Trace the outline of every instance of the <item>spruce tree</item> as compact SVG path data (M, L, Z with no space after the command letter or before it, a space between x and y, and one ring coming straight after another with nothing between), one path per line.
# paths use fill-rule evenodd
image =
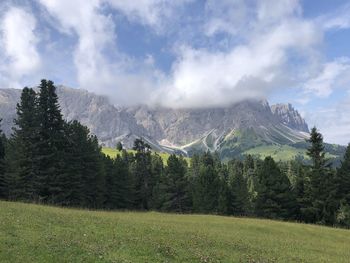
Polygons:
M150 145L146 143L143 139L136 139L134 143L133 150L136 151L133 165L132 170L135 181L135 203L137 207L145 210L149 209L151 205L152 190L152 183L151 160L151 149Z
M167 164L165 168L165 173L164 186L163 190L164 192L164 196L163 203L161 209L168 211L183 212L190 210L190 198L188 186L188 181L186 177L187 169L187 163L182 157L178 157L173 154L168 157Z
M341 162L341 166L337 171L337 196L339 200L341 200L350 206L350 144L349 144L346 149L346 150L343 161Z
M325 157L325 154L322 134L317 131L315 126L311 131L309 140L310 146L307 151L308 156L311 158L312 164L309 175L310 179L310 197L312 205L307 212L309 214L313 214L313 222L323 223L330 225L334 224L335 220L335 214L338 206L336 198L336 183L334 173L330 168L330 165Z
M247 182L243 175L243 163L237 159L236 161L229 163L229 178L230 200L230 210L232 214L239 215L247 215L249 208L249 195L247 186Z
M52 81L42 80L39 86L40 91L38 100L37 113L39 127L38 136L38 145L37 143L39 170L37 184L39 195L41 199L47 202L58 202L63 189L60 183L61 179L60 177L65 175L65 166L64 159L67 143L65 135L64 122L60 111L56 89Z
M104 159L106 174L106 207L112 209L123 209L130 208L132 204L132 198L130 197L131 191L131 186L129 178L128 159L118 154L114 160L110 159L109 157L105 157Z
M37 158L37 149L38 131L39 127L37 122L36 95L35 90L25 87L22 91L20 102L17 105L16 109L17 113L17 117L14 121L15 125L12 136L9 143L9 149L8 168L6 174L7 179L11 184L9 191L10 198L15 200L22 199L33 200L37 195L34 182L36 181L38 173Z
M121 142L119 141L116 146L116 148L120 153L123 149L123 146Z
M105 202L106 182L106 172L104 169L103 160L103 156L101 152L101 147L98 143L98 138L94 135L90 135L84 152L82 156L82 162L85 164L82 176L82 183L84 191L83 196L83 206L95 208L101 208Z
M345 155L340 167L337 171L336 176L337 195L337 199L339 203L339 208L336 214L336 220L337 224L343 226L350 227L350 143L346 149Z
M257 198L256 203L256 212L258 216L260 216L269 218L286 219L294 217L296 204L291 189L290 183L287 177L283 175L275 162L271 157L266 157L261 168L259 172L259 189Z
M230 205L231 207L230 200L230 191L228 183L228 172L227 165L222 164L218 172L218 206L217 210L219 214L230 214L231 212Z
M199 162L199 166L191 170L195 173L191 176L194 176L193 181L193 207L196 212L207 213L212 213L217 211L218 203L218 191L219 179L218 174L216 169L216 165L213 156L208 152L201 156Z
M2 119L0 119L0 198L4 199L8 197L7 185L5 177L5 154L6 138L1 129L1 125Z

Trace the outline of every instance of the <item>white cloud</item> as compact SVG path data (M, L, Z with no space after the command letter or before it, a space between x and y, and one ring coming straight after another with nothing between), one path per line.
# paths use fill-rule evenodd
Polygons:
M77 69L77 79L80 87L94 91L98 91L105 92L104 88L109 82L112 77L111 67L103 54L104 49L114 42L116 36L114 33L114 25L110 17L100 13L101 9L101 1L97 0L86 1L82 0L75 1L65 0L39 0L46 7L48 11L57 21L57 27L63 32L78 36L78 42L74 52L74 62Z
M109 5L118 10L128 17L129 20L148 25L155 27L159 29L164 26L163 20L171 17L176 15L175 11L177 7L181 6L193 0L179 0L175 1L169 0L143 0L135 1L113 0L105 0Z
M261 1L257 1L257 13L258 19L261 23L261 21L268 22L273 22L280 21L281 19L285 20L292 16L299 16L301 13L302 9L300 5L299 0L281 0L277 1L273 0L259 0Z
M0 74L1 82L4 82L8 85L17 87L19 85L18 80L35 72L40 68L41 63L41 59L37 49L37 45L39 40L35 33L36 25L36 21L32 14L18 7L12 7L6 11L2 18L0 27L1 35L1 49L4 51L1 57L2 62L0 69Z
M180 107L198 107L221 106L250 98L264 97L274 89L283 86L287 87L296 81L296 77L292 70L289 70L289 52L294 51L293 55L306 60L314 61L314 49L322 40L322 36L312 22L296 18L291 18L284 21L279 21L270 25L268 31L261 35L260 26L254 26L246 44L233 46L226 52L215 52L204 49L195 49L191 47L182 48L178 53L178 58L173 67L172 75L166 88L158 93L155 100L161 101L165 106ZM299 74L304 75L305 71Z
M80 87L97 93L108 95L115 101L124 104L130 104L139 103L148 97L161 75L153 66L152 57L147 55L144 61L136 61L120 53L115 43L117 36L115 32L115 25L110 15L103 12L104 5L107 1L97 0L88 1L82 0L77 1L65 0L40 0L41 4L45 6L47 10L58 22L57 27L64 33L76 35L78 39L78 42L74 52L74 62L77 69L77 80ZM139 6L138 14L144 16L147 21L151 23L155 22L156 16L148 13L149 9L141 9L142 5L152 4L154 1L144 1ZM136 5L126 3L126 10L131 12ZM109 59L106 53L114 56L114 60ZM114 5L118 2L114 0Z
M221 0L223 1L208 0L205 5L205 11L208 18L204 25L204 30L207 35L210 36L214 35L216 33L224 32L232 34L237 34L241 31L244 26L247 26L248 14L249 8L246 1L242 0Z
M337 30L350 28L350 4L348 4L343 6L335 11L328 14L322 16L317 19L317 22L326 30L337 29L339 29Z
M116 45L118 26L113 19L111 8L125 15L130 21L148 26L157 30L170 28L170 21L182 16L175 12L192 0L171 1L167 0L149 0L133 1L111 0L75 0L38 0L56 21L55 26L63 33L78 38L73 54L79 86L95 92L109 95L120 103L137 103L148 101L166 106L182 107L194 106L198 107L223 105L254 97L262 97L277 88L298 85L304 80L308 80L304 87L306 91L318 92L321 97L330 93L338 71L344 70L345 64L338 61L334 64L328 62L320 75L319 70L322 66L317 47L323 43L324 27L320 26L319 20L308 20L303 18L301 6L298 0L285 0L281 1L265 0L248 2L240 0L207 1L202 19L204 31L195 32L199 37L210 39L214 46L197 48L188 40L180 39L173 46L180 44L181 48L174 48L176 59L173 64L171 72L167 75L158 70L153 56L146 54L144 58L136 60L121 53ZM234 37L239 41L227 41L224 49L215 48L216 33L225 33L227 39ZM292 64L298 60L303 60L298 65Z
M350 118L349 114L350 110L350 97L344 94L345 98L340 101L330 105L326 107L316 108L311 111L308 111L305 117L309 124L309 126L316 126L324 136L325 141L331 143L337 143L343 145L347 145L350 141Z
M327 97L332 94L334 89L345 88L350 88L350 59L345 57L339 58L332 62L329 62L322 65L320 73L306 82L304 86L305 93L311 93L319 97Z

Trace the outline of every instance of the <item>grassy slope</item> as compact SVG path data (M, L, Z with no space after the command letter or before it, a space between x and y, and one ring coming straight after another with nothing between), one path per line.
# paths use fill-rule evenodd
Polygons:
M127 212L96 212L80 210L66 209L20 203L0 202L0 262L349 262L350 254L350 231L310 225L297 224L266 220L200 215L186 215L164 214L152 212L145 213Z
M285 145L281 146L273 145L265 145L267 146L262 146L250 149L244 152L244 154L258 155L262 158L269 156L273 157L276 161L277 160L285 161L294 159L296 156L300 155L305 157L306 159L306 150L302 149L297 149L293 147Z
M306 159L310 158L306 155L306 149L300 149L286 145L279 146L277 145L267 145L265 146L261 146L249 149L242 154L246 154L257 155L263 158L269 156L273 157L276 161L286 161L295 159L296 156L302 156ZM334 158L338 156L332 154L326 153L326 157L329 158Z
M103 149L102 147L102 152L107 155L111 157L111 158L115 158L117 155L122 153L116 149L104 147ZM162 152L161 153L157 152L157 153L162 159L164 164L166 164L168 159L170 155L170 154ZM131 150L126 150L130 153L134 153L137 151ZM189 158L185 158L187 157L183 158L188 161L189 161Z

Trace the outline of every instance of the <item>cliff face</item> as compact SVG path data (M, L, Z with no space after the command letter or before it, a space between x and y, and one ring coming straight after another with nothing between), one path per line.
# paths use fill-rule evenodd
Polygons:
M267 101L245 101L223 108L186 109L154 108L142 105L133 107L117 107L111 104L107 98L90 93L84 90L75 89L59 86L57 92L63 116L68 120L76 119L88 127L92 133L97 135L103 145L114 147L119 140L127 147L131 147L135 138L144 137L154 149L169 151L182 151L186 153L205 150L218 151L238 148L234 152L263 144L289 144L304 140L307 136L308 128L306 122L290 104L278 104L270 107ZM20 96L20 90L6 89L0 89L0 117L4 119L2 128L8 136L11 132L11 129L15 115L15 108Z
M277 104L271 106L271 110L274 115L283 123L289 127L293 129L300 130L300 131L309 132L308 126L297 110L295 110L291 104Z

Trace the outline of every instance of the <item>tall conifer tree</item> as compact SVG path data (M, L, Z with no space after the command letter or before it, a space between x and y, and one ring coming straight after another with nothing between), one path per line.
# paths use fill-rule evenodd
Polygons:
M38 128L36 105L36 94L33 89L25 87L22 91L20 102L18 103L16 108L17 112L17 117L14 121L15 125L12 137L9 143L9 150L8 167L6 175L11 183L11 187L9 189L9 194L11 199L28 199L30 200L35 199L37 194L34 183L37 179L38 170L37 161L37 150Z

